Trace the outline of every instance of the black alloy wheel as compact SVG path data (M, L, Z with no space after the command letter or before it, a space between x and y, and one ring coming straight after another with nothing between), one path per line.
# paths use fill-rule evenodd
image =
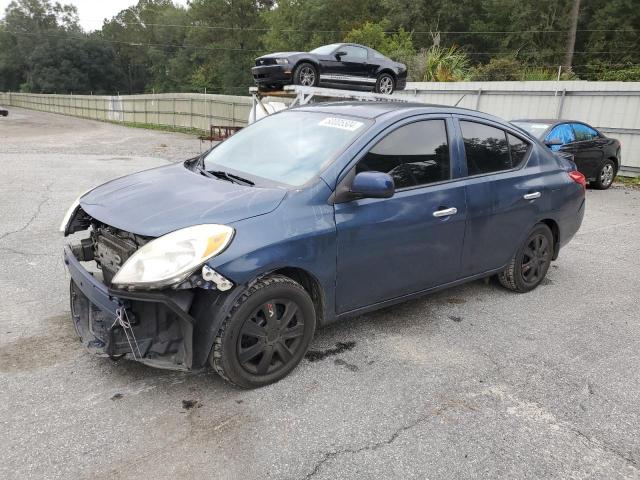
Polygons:
M533 229L521 247L511 260L506 269L498 275L499 280L503 286L511 290L523 293L535 289L545 277L550 266L554 251L553 242L553 234L547 225L543 224L538 224Z
M316 316L313 303L309 295L300 284L287 277L280 275L272 275L258 280L248 288L238 299L218 332L210 357L210 364L225 380L245 388L255 388L276 382L290 373L303 358L313 337L316 323Z
M286 367L300 347L304 333L304 319L297 304L293 301L285 299L270 299L259 307L245 321L240 330L237 343L237 353L240 364L245 370L253 374L262 375L271 374Z
M551 260L551 246L546 236L542 233L538 233L529 238L529 242L524 250L521 262L521 270L523 279L527 284L532 285L539 283L544 276Z

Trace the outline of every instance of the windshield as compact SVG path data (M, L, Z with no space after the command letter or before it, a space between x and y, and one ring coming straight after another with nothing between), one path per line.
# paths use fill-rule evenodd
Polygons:
M206 171L217 171L231 169L236 172L294 186L304 185L316 175L370 125L371 121L359 118L347 117L317 112L285 111L264 118L237 133L214 148L205 158L204 164Z
M310 53L321 55L328 55L330 54L342 44L341 44L335 43L337 44L331 44L319 47L311 51Z
M524 130L532 135L536 138L540 139L546 130L549 128L550 124L541 123L523 122L511 122L511 123Z

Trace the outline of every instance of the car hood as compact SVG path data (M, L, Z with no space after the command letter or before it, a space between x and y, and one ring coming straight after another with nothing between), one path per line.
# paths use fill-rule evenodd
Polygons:
M258 59L263 58L282 58L292 56L305 54L305 52L277 52L275 53L269 54L258 57Z
M286 190L275 188L263 188L240 185L223 180L208 178L190 170L180 163L141 172L111 181L96 188L80 198L80 205L87 214L99 221L122 230L145 236L157 237L175 230L199 224L210 223L227 224L273 211L280 203L286 194Z

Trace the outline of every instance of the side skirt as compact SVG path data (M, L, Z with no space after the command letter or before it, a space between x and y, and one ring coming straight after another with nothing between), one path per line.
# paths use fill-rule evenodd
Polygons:
M368 306L362 307L339 314L335 317L335 320L340 320L374 311L420 297L469 282L477 280L494 275L504 270L505 266L478 274L434 287L416 292L373 304Z

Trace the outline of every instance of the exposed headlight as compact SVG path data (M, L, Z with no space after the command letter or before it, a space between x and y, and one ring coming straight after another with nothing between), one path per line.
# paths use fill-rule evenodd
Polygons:
M89 189L77 197L71 205L64 216L59 228L60 232L64 234L66 233L67 226L70 220L75 213L79 206L79 202L82 197L92 189Z
M277 58L276 60L276 64L280 65L287 64L289 63L288 59L284 58Z
M209 224L203 224L175 231L151 241L143 246L132 255L117 272L112 281L116 286L139 287L150 289L162 287L181 282L206 261L223 251L233 238L234 229L225 225Z

